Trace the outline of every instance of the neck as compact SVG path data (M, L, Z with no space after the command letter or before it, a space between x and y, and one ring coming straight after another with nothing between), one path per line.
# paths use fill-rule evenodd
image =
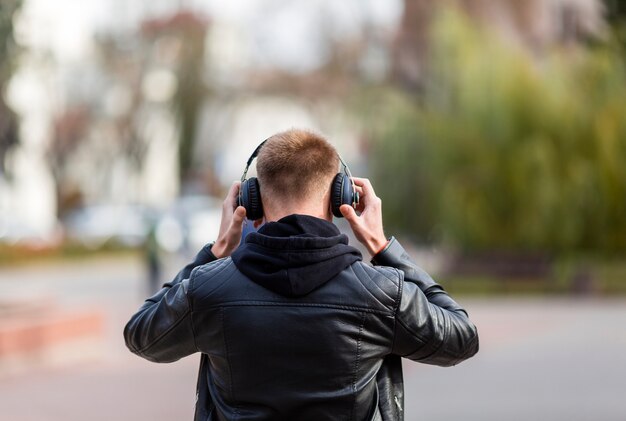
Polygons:
M265 197L261 191L261 197L263 204L264 220L267 222L274 222L279 220L286 216L296 214L312 216L332 222L333 218L330 206L330 190L319 194L311 194L306 197L299 200L287 200L280 198Z
M327 220L327 221L332 222L332 215L329 206L323 206L323 203L316 203L287 206L270 206L266 207L264 203L264 213L265 221L268 222L277 221L286 216L294 214L307 215Z

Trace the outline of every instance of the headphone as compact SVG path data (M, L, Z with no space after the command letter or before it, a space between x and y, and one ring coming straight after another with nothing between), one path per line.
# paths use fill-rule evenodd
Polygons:
M263 208L261 200L259 180L256 177L246 178L248 170L252 162L257 156L262 147L269 139L265 139L254 151L248 160L245 169L241 178L241 183L237 201L238 206L243 206L246 210L246 217L250 220L257 220L263 218ZM346 204L350 205L355 208L359 201L359 194L356 190L352 176L348 167L341 157L337 155L342 166L343 171L336 174L331 185L331 209L334 216L339 218L343 217L339 209L341 205Z

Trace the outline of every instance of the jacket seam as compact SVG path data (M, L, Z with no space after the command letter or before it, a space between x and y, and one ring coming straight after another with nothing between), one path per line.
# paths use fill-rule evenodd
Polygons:
M218 275L223 274L221 273L228 270L226 269L231 269L230 275L228 273L224 276L219 276L222 279L215 283L210 290L204 294L196 298L200 301L207 298L213 294L221 288L228 284L229 281L238 273L239 273L234 264L229 268L225 268L219 272L219 274L209 274L213 279L218 278Z
M195 269L190 273L189 287L186 292L186 296L189 308L190 316L190 324L192 332L192 341L195 349L199 352L199 349L196 340L197 335L196 334L196 330L194 324L194 314L192 302L191 297L191 292L193 288L193 283L197 273Z
M188 308L182 315L178 320L162 333L155 338L155 339L145 346L140 348L135 348L135 352L139 354L144 354L153 346L166 336L170 332L180 324L189 313L190 315L190 311Z
M428 342L427 339L414 332L400 319L396 321L413 337L423 343L422 344L422 345Z
M446 337L448 336L448 332L449 328L448 321L446 317L444 317L444 322L443 320L444 326L443 333L441 337L441 342L432 353L425 357L425 358L429 358L432 356L437 356L441 350L445 348L446 342Z
M443 326L441 340L439 344L436 344L436 346L429 354L422 357L418 360L425 360L437 355L445 346L446 342L445 338L448 336L449 325L447 322L447 318L443 315ZM423 342L423 345L429 342L423 339L416 335L411 334L419 340ZM419 346L407 355L411 355L418 351L420 348Z
M228 268L229 264L227 259L220 259L194 268L194 272L201 274L201 275L210 273L211 276L218 276ZM214 267L207 267L212 263L217 262L220 264L215 264Z
M395 270L396 272L398 269L387 266L385 266L379 265L381 266L377 266L378 272L380 275L384 277L390 281L395 284L394 280L390 277L385 274L384 272L385 268L387 271Z
M232 368L230 362L228 342L225 328L224 319L224 309L222 308L220 312L220 316L222 329L221 328L224 342L226 361L228 361L229 383L229 392L233 410L235 416L239 416L239 408L235 404L234 392L233 379ZM232 419L236 421L236 417Z
M360 366L361 344L361 339L365 321L366 315L365 313L362 313L361 322L359 327L359 331L357 339L357 351L355 361L354 369L354 373L352 381L352 387L354 398L353 405L351 409L349 419L352 420L354 415L354 410L356 406L357 402L357 390L356 383L358 375L358 371Z
M370 283L374 285L385 297L389 299L394 299L389 295L388 295L386 291L377 284L373 277L368 274L363 268L359 267L359 270L369 279ZM382 304L386 307L388 306L380 300L370 289L368 286L364 285L362 280L356 273L356 271L353 266L352 271L359 280L363 286L372 297L378 302ZM392 282L394 286L397 284L393 280L385 275L385 274L378 271L379 274L386 279Z
M400 305L400 302L403 289L404 282L403 275L399 270L395 269L398 275L398 290L396 298L395 306L394 311L394 317L397 313L398 309Z
M310 307L329 308L362 312L393 316L393 312L368 308L353 306L349 306L333 304L309 303L290 303L261 301L232 301L230 302L223 302L197 308L195 311L200 311L217 308L231 307L250 306L284 307Z
M392 353L395 348L396 337L397 327L398 323L400 322L398 318L398 311L402 297L403 288L404 284L403 275L399 270L395 269L398 274L398 289L393 315L393 334L390 352Z
M360 277L356 274L356 271L352 268L354 275L359 279L360 283L370 296L377 302L381 304L385 307L389 307L384 303L372 292L368 286L364 284ZM372 277L363 270L364 274L365 273L364 277L365 276L369 279L369 283L372 284L388 298L393 298L389 296L388 296L384 290L377 285L376 286L376 281L374 281ZM362 268L359 269L362 270Z

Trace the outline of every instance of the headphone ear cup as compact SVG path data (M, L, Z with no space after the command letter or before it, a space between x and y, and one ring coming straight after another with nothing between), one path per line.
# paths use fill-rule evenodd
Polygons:
M238 204L246 209L246 215L247 219L252 220L262 219L263 215L263 210L260 193L260 188L258 180L256 177L252 177L243 181L240 187L240 193L239 195Z
M334 216L339 218L343 217L339 209L341 205L345 204L352 205L354 196L353 186L348 176L343 173L338 173L333 180L331 187L331 210Z

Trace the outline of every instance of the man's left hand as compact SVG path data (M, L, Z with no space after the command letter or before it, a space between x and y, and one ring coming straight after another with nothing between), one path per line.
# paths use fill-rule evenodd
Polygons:
M243 222L246 216L246 209L242 206L237 206L237 198L241 182L235 181L231 187L222 205L222 212L220 228L218 238L211 249L212 253L218 258L227 257L237 248L240 243L243 227Z

